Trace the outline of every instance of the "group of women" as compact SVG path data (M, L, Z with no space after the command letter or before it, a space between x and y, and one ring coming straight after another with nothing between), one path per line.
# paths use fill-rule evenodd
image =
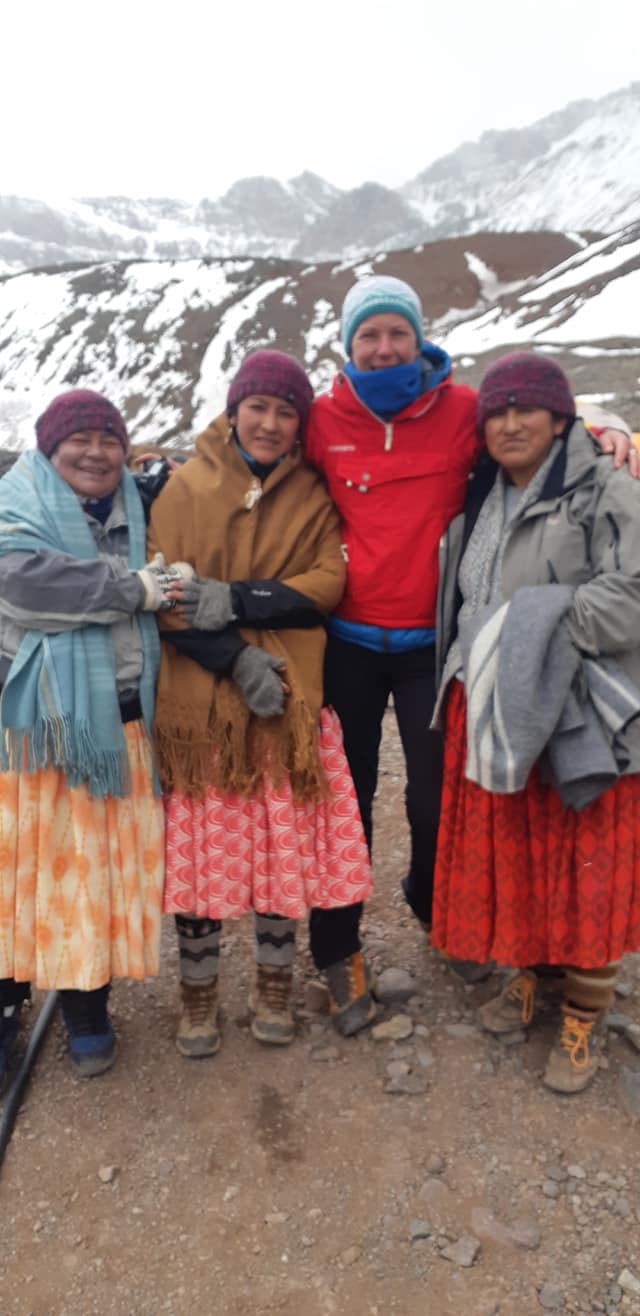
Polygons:
M328 396L315 400L305 372L290 356L269 350L247 356L231 383L225 413L197 439L195 456L174 473L152 507L146 547L144 511L130 472L125 421L109 400L83 389L57 397L36 423L36 449L23 454L0 487L0 1085L31 984L60 991L72 1065L81 1076L101 1073L113 1063L117 1045L107 1006L111 979L157 973L161 911L175 914L180 955L181 1009L176 1046L188 1058L212 1055L219 1049L218 965L222 922L254 910L256 970L251 1002L255 1038L281 1046L293 1038L292 973L297 921L308 913L313 961L326 978L334 1023L347 1036L375 1017L374 991L358 935L363 904L371 892L371 818L382 718L391 692L407 765L407 809L413 850L404 896L438 949L456 959L511 968L500 995L480 1009L483 1027L498 1034L532 1024L541 978L561 981L560 1023L544 1079L556 1091L579 1091L595 1074L619 958L640 945L637 845L640 766L640 485L597 449L577 414L569 383L551 357L518 352L495 362L476 393L453 382L447 353L423 341L422 310L416 292L399 279L371 277L358 282L344 301L342 324L347 363Z

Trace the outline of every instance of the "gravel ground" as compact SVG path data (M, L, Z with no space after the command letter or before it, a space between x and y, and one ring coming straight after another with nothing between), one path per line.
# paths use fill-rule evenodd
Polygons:
M626 961L608 1052L593 1087L581 1096L563 1099L543 1089L540 1078L554 1022L546 1018L525 1043L506 1046L479 1031L474 1008L495 991L498 980L467 988L429 948L397 893L407 854L401 753L390 714L385 731L375 840L376 895L367 914L367 952L383 980L382 1028L351 1041L337 1037L325 1015L309 1009L313 974L302 936L297 968L298 1032L288 1049L261 1048L248 1031L247 997L251 971L251 925L229 924L222 958L224 1044L213 1061L184 1062L174 1049L177 961L171 926L166 925L163 976L155 983L115 986L112 1009L122 1044L117 1066L101 1079L79 1082L68 1072L60 1022L50 1032L0 1177L0 1316L179 1316L213 1312L218 1316L462 1316L539 1316L540 1312L640 1314L640 1056L634 1044L640 1035L639 957Z

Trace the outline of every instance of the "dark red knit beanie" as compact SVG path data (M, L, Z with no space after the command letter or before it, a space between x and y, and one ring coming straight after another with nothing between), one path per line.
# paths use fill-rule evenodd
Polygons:
M275 350L266 349L255 351L245 358L231 383L227 397L227 413L232 414L243 399L255 395L278 397L288 402L297 410L303 428L313 400L312 386L304 370L292 356Z
M481 433L487 419L510 406L517 406L541 408L559 415L574 417L576 413L575 403L568 379L556 362L541 353L515 352L499 359L486 371L479 388L477 403L477 415L478 427Z
M90 390L73 390L57 396L36 421L37 446L48 459L62 440L75 433L91 431L98 431L112 435L118 439L126 456L129 448L129 440L124 419L116 407L103 396Z

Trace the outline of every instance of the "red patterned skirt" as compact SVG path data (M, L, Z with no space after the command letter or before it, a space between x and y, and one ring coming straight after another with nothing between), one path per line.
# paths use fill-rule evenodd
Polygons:
M330 908L367 900L372 890L370 862L355 792L344 751L338 715L326 709L321 712L319 731L319 757L330 789L326 799L315 803L300 803L293 798L289 781L284 781L277 790L265 775L261 789L249 798L237 795L223 795L212 787L202 799L193 800L172 792L166 799L166 860L165 911L202 918L225 919L240 916L251 909L295 919L303 917L310 907Z
M443 797L435 876L432 945L452 956L484 963L491 957L501 964L521 967L542 963L599 969L640 947L640 774L628 775L581 812L564 808L554 790L543 783L534 767L525 789L511 795L492 794L465 778L466 746L466 701L462 683L453 681L447 705Z

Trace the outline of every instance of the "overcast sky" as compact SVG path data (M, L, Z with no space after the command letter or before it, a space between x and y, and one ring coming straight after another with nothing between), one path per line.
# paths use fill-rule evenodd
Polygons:
M2 74L0 80L0 192L50 198L111 193L197 197L220 195L236 178L265 173L285 180L308 168L344 188L372 179L394 186L407 181L435 159L486 129L523 126L577 98L600 96L640 77L640 2L634 0L408 0L178 0L164 7L161 0L46 0L6 0L2 7Z

